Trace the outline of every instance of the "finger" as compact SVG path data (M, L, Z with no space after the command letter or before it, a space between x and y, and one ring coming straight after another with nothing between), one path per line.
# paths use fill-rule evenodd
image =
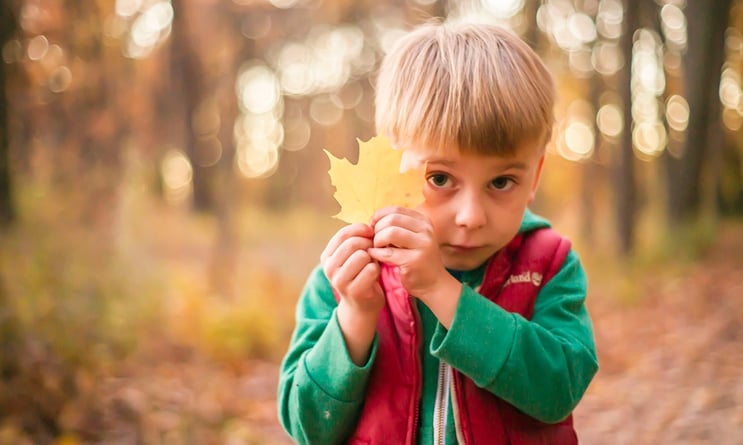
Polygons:
M348 293L352 295L370 295L368 294L371 290L373 295L375 291L377 285L378 287L378 279L381 268L377 263L371 261L364 265L363 267L349 284L348 289Z
M401 228L413 233L427 234L432 233L432 227L428 218L424 215L418 212L408 210L404 213L387 213L374 223L373 228L375 233L375 237L381 232L388 228L394 227Z
M341 244L350 238L357 237L367 238L371 239L373 236L373 229L368 225L360 223L357 223L342 227L330 240L321 254L321 261L324 261L327 257L332 256Z
M368 249L368 253L371 258L379 262L397 266L401 266L409 263L411 255L415 252L409 249L404 249L392 247L384 247L380 248L377 247Z
M364 253L368 248L372 247L372 240L367 238L357 237L353 237L345 240L342 243L332 254L321 259L321 263L327 277L330 279L336 274L338 269L342 268L349 260L352 255L357 252L361 252Z
M337 268L329 279L334 288L335 288L342 293L347 293L349 289L349 285L356 279L359 274L369 263L373 263L373 260L367 252L363 250L358 250L353 253L344 263Z
M414 232L406 228L395 226L388 226L376 232L373 241L373 247L386 247L411 248L421 247L423 245L424 241L419 233Z
M406 215L412 218L417 218L423 215L415 210L403 207L397 206L392 206L379 209L372 215L369 225L374 228L378 222L388 216L393 215Z

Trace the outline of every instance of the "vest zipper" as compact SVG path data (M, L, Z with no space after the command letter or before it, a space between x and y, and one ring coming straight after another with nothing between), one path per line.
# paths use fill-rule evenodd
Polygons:
M417 309L415 297L409 296L408 302L413 318L413 322L412 331L415 335L415 339L412 356L413 362L415 367L414 371L418 377L414 381L414 400L415 404L412 430L409 444L412 445L416 443L417 433L420 414L420 404L422 375L420 351L422 341L422 337L420 315Z
M443 361L440 360L434 411L433 414L433 425L434 445L446 445L446 434L450 391L451 371L451 367Z

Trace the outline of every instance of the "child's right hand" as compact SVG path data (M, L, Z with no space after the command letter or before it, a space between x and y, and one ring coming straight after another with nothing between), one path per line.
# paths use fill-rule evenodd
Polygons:
M326 276L333 288L338 294L341 300L339 304L344 304L358 315L372 315L376 318L384 303L384 295L378 280L380 268L376 261L372 259L366 250L373 246L374 230L366 224L357 223L343 227L331 238L321 255L321 263Z

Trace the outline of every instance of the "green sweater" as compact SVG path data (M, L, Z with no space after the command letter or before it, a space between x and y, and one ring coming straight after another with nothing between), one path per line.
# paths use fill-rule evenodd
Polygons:
M584 304L586 292L586 277L577 255L571 250L562 268L539 292L531 322L504 310L474 291L482 279L482 269L454 274L465 284L450 329L446 330L422 303L418 302L424 338L422 350L423 381L418 444L432 444L433 411L439 371L439 361L445 362L472 378L475 383L543 422L557 422L565 418L577 404L598 368L590 319ZM295 328L288 351L282 363L278 391L279 419L286 430L300 444L333 444L342 442L352 431L364 400L364 392L376 351L376 339L367 364L359 368L350 360L336 317L336 302L330 285L321 268L317 267L310 276L297 304ZM519 232L524 232L550 225L547 221L527 211ZM450 409L446 444L456 444Z

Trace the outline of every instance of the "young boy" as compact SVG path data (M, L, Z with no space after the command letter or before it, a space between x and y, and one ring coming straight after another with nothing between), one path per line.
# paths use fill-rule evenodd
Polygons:
M300 444L552 444L577 444L571 414L598 368L590 319L585 307L586 276L568 241L549 229L549 223L526 209L536 193L553 122L554 88L552 78L535 53L519 38L499 28L486 25L427 24L410 33L385 57L377 81L376 118L378 132L404 150L403 165L426 167L425 202L419 208L380 208L368 223L343 226L328 243L298 302L295 330L282 366L278 392L279 418L290 435Z

